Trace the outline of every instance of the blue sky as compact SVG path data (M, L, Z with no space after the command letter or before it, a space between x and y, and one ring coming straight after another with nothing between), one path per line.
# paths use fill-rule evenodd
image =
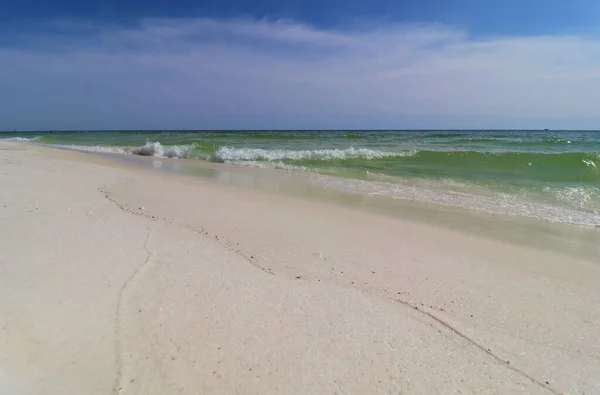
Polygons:
M24 129L227 128L563 128L600 129L600 10L600 1L521 0L491 1L476 0L374 1L297 1L138 1L0 0L0 130Z

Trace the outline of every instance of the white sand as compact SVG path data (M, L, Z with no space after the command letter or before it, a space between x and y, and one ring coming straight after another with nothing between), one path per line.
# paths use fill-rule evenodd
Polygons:
M192 178L130 168L96 156L0 141L0 394L399 394L552 394L600 394L600 265L419 224Z

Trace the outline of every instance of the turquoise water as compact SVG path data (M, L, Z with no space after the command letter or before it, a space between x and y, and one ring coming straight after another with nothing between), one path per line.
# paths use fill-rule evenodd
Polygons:
M2 134L3 138L24 139L38 143L81 150L192 159L257 167L285 169L307 175L309 181L348 191L460 207L503 215L515 215L589 226L600 226L600 132L550 131L230 131L214 132L192 131L99 131L95 132L33 132Z

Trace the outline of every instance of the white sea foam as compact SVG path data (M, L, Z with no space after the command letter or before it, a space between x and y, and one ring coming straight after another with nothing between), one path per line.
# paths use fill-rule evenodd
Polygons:
M558 199L569 203L567 207L557 203L539 201L523 196L508 194L483 194L478 191L472 191L457 189L438 184L434 185L415 185L403 183L381 182L342 178L326 175L308 174L305 178L308 182L348 192L355 193L388 197L398 199L456 207L485 212L490 214L516 216L535 218L553 222L568 223L583 226L597 227L600 223L600 210L596 204L600 196L600 189L589 190L578 188L551 191Z
M170 158L191 158L196 157L193 151L193 145L174 145L166 147L163 151L163 156Z
M122 147L100 146L70 145L50 145L53 147L88 152L106 153L125 154L131 154L135 155L174 158L188 158L193 157L192 149L192 145L172 146L164 146L159 142L149 142L140 147Z
M276 162L271 161L267 162L253 161L232 161L227 163L243 166L253 167L274 169L287 170L299 171L308 172L313 172L318 171L318 169L295 165L287 164L278 161Z
M130 151L133 154L143 156L155 156L162 157L164 153L162 145L158 142L147 142L145 145L134 149Z
M49 146L57 148L73 150L79 151L90 152L105 153L128 154L127 149L123 147L99 146L72 145L49 145Z
M247 166L266 167L291 168L280 161L285 160L299 160L303 159L324 160L338 160L362 158L367 159L376 159L390 157L406 157L415 155L417 151L388 152L361 148L306 150L288 150L278 149L272 150L253 148L246 148L220 147L211 158L207 155L196 153L193 145L177 145L165 146L158 142L151 141L139 147L116 147L72 145L52 145L55 147L92 152L130 154L145 156L176 158L189 158L210 159L218 162L239 163Z
M8 138L2 138L1 140L9 141L24 142L28 142L36 140L34 139L19 137L10 137Z
M353 159L357 158L374 159L389 157L411 156L416 154L416 151L396 152L390 152L380 151L363 148L331 149L311 150L282 150L284 149L269 150L253 148L244 148L220 147L215 154L216 158L222 161L230 162L237 161L256 161L260 160L267 161L296 160L307 159L334 160Z
M132 154L144 156L164 157L171 158L190 158L194 157L193 149L193 145L182 145L164 146L159 142L147 142L144 146L133 149L127 150Z
M591 160L587 159L582 159L582 162L587 166L592 168L596 168L597 167L595 162Z
M555 197L559 201L583 210L600 213L600 208L597 203L600 202L600 188L579 186L577 187L570 187L555 188L545 187L544 191Z

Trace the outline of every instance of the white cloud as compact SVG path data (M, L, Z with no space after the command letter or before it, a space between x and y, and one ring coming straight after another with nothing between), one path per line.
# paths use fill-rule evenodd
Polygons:
M443 26L393 26L352 32L323 30L290 21L185 19L144 20L135 29L60 23L64 34L46 32L42 38L31 35L21 36L15 48L0 48L0 127L77 127L224 127L256 127L369 127L368 121L384 120L371 127L405 127L402 120L415 119L427 128L427 118L472 121L471 125L446 125L451 126L489 127L499 120L512 118L516 122L545 122L539 128L565 119L577 123L572 127L590 127L583 120L600 120L600 39L571 36L508 37L474 39L463 31ZM356 125L362 119L366 124Z

